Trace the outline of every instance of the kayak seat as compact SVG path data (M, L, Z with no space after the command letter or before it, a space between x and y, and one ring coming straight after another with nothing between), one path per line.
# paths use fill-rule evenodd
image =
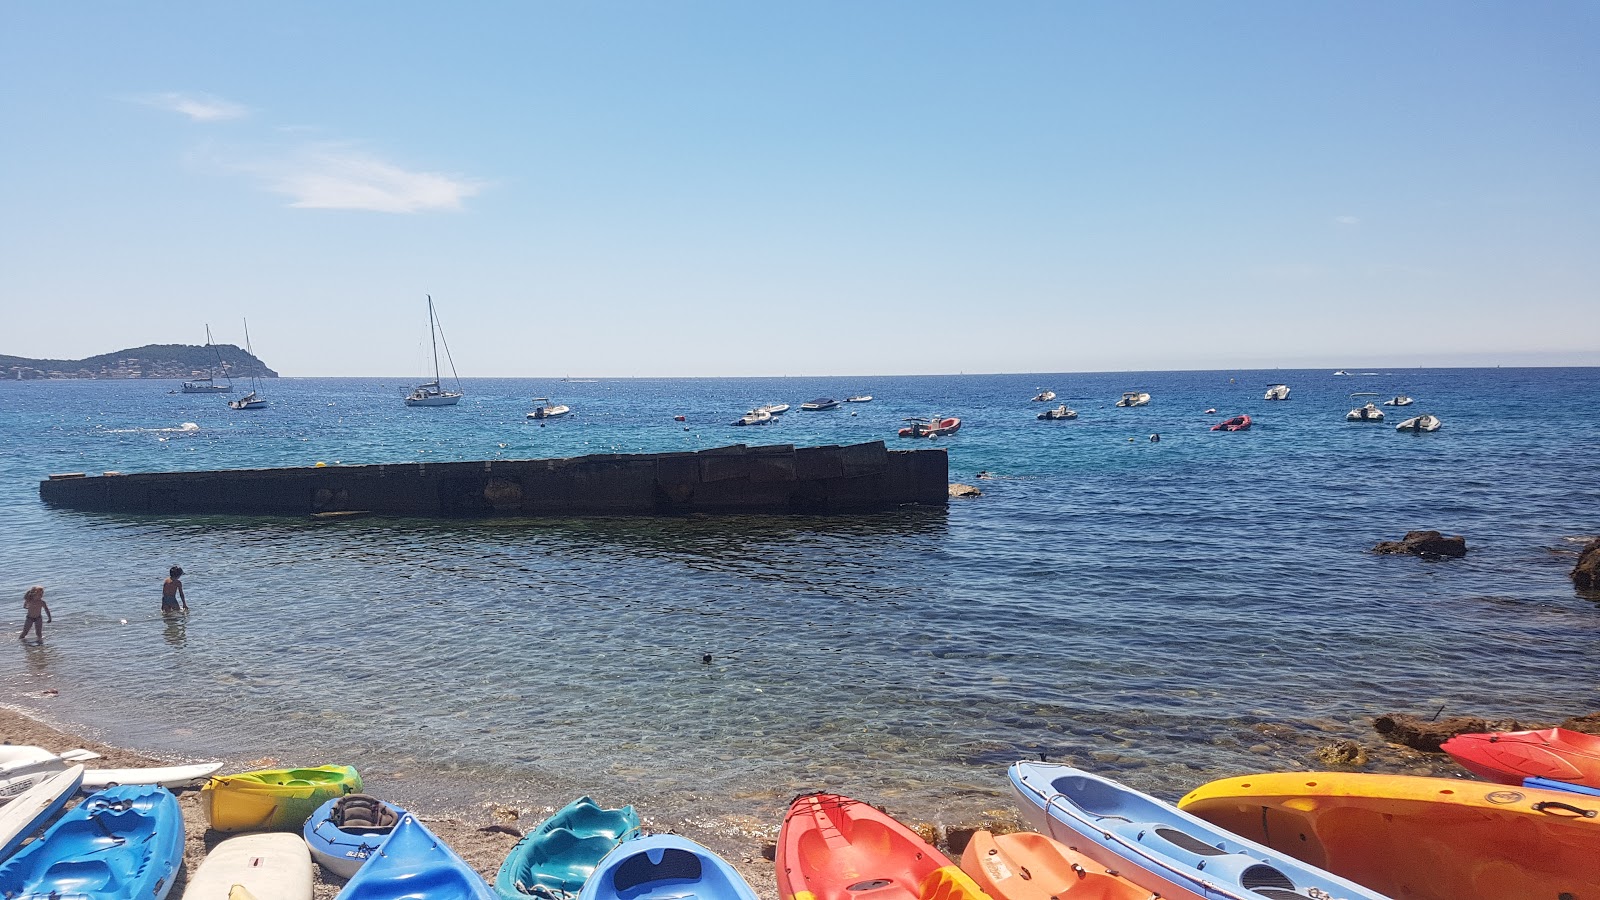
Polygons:
M391 831L398 822L398 816L385 804L373 796L362 794L350 794L338 799L329 813L329 818L338 829L366 833Z
M1204 856L1228 855L1229 851L1217 847L1180 830L1166 827L1157 827L1153 830L1157 836L1191 853Z
M700 858L687 850L669 847L662 849L659 861L652 863L649 852L636 853L615 869L612 875L612 886L617 894L625 898L632 892L653 883L669 881L699 881L702 876L702 866Z
M52 893L90 894L103 891L114 884L116 879L110 867L102 860L70 859L58 862L48 868L39 882L50 885Z

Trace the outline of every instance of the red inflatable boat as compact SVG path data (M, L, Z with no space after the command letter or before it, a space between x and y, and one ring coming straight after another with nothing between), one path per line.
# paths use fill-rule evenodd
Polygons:
M930 420L926 420L918 418L908 419L909 426L899 429L898 434L902 437L931 437L956 433L961 428L961 419L957 417L936 417Z
M1252 423L1249 415L1238 415L1212 426L1211 431L1228 431L1230 432L1246 430L1250 428Z

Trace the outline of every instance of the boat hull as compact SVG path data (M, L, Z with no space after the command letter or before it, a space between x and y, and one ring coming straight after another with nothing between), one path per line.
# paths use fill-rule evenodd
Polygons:
M462 394L446 394L418 398L414 397L405 398L405 405L409 407L435 407L454 406L460 401Z
M869 894L872 900L920 900L935 884L945 889L944 896L969 900L986 900L978 886L946 857L893 817L863 802L835 794L821 793L798 796L791 804L780 831L775 859L780 900L847 900Z
M268 770L225 776L208 781L201 791L201 807L212 830L224 832L263 830L300 830L316 809L328 800L360 791L362 784L359 774L350 766L324 766L312 768Z
M624 842L604 858L578 894L578 900L744 900L757 900L754 891L728 863L701 845L677 835L659 834Z
M620 844L637 836L641 825L637 812L631 806L604 810L588 797L581 797L545 820L514 846L498 871L494 884L495 893L504 900L527 900L531 897L547 897L577 894L603 858Z
M182 863L184 827L176 798L163 787L128 784L98 792L61 817L43 836L22 848L0 866L0 895L11 898L58 897L79 900L164 900Z
M313 888L313 867L307 845L297 835L283 833L245 834L221 841L206 856L187 882L182 900L229 900L235 886L244 888L254 900L311 900Z
M1408 900L1454 900L1465 897L1600 897L1600 869L1595 866L1596 848L1600 846L1600 820L1589 811L1600 809L1600 799L1568 793L1439 778L1322 772L1255 775L1220 780L1198 788L1180 801L1180 808L1238 834L1389 895Z
M389 839L371 857L337 894L336 900L413 900L437 898L452 900L495 900L495 896L485 881L457 854L411 815L407 814L400 819Z
M394 819L389 825L357 826L347 823L341 825L334 822L334 809L341 801L354 800L358 795L352 794L327 800L308 817L302 830L302 838L315 862L338 876L348 879L354 876L370 857L389 839L398 820L407 814L403 808L368 797L373 804L381 804Z
M975 832L964 850L960 866L987 895L995 900L1149 900L1150 892L1105 869L1090 858L1042 834L1027 832L995 835L988 831Z
M1537 777L1600 789L1600 737L1559 728L1532 731L1459 734L1440 745L1458 764L1482 778L1503 784L1520 785L1526 777Z
M1239 431L1248 430L1252 425L1252 419L1247 415L1239 415L1228 419L1211 427L1210 431L1238 432Z

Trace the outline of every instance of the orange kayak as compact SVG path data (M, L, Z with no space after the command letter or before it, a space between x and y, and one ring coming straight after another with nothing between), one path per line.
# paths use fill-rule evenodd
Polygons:
M836 794L818 793L802 795L793 801L780 830L775 859L780 900L990 900L961 869L903 824L869 804Z
M988 831L978 831L971 838L961 859L961 868L985 891L996 900L1148 900L1152 893L1113 873L1091 859L1044 835L1032 832L995 835Z

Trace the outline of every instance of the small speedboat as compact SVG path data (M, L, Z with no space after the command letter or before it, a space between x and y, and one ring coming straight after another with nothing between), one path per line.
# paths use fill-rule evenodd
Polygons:
M1398 395L1391 399L1384 401L1383 405L1399 407L1408 406L1414 403L1413 399L1404 395Z
M1222 431L1233 432L1246 430L1250 428L1252 424L1250 416L1242 414L1230 418L1216 424L1211 427L1210 431Z
M201 809L212 829L220 832L288 830L299 831L318 807L328 800L362 790L362 780L354 767L330 765L310 768L263 770L212 778L201 788L200 801Z
M1063 404L1054 409L1045 411L1038 414L1036 418L1040 420L1066 420L1075 419L1079 416L1076 411L1069 408Z
M960 430L961 424L961 419L957 417L944 417L936 416L928 419L917 417L910 417L906 419L909 425L898 430L898 436L912 438L931 437L952 434Z
M747 412L739 419L729 423L733 426L753 426L773 424L776 420L772 414L762 409L758 409Z
M1117 782L1065 765L1037 762L1018 762L1009 767L1010 782L1024 818L1029 824L1160 897L1235 900L1256 897L1278 900L1387 900L1384 895L1299 860L1286 853L1255 843Z
M845 402L850 403L861 403L870 402L875 398L871 395L857 395L846 398Z
M307 820L302 831L303 840L317 863L342 878L351 879L372 854L383 846L406 811L369 795L356 793L329 800L315 810Z
M801 411L819 411L837 408L839 405L839 401L832 398L817 398L801 404Z
M1141 392L1132 391L1125 392L1115 405L1118 407L1139 407L1148 405L1152 396L1147 392Z
M507 855L495 878L494 889L503 900L527 900L531 897L552 900L576 895L604 857L622 842L637 837L641 826L640 818L632 806L606 810L587 797L580 797L545 820L520 840Z
M624 842L603 859L578 893L578 900L736 900L757 900L755 892L733 867L710 850L686 838L670 834L656 834Z
M1600 789L1600 736L1559 728L1527 731L1459 734L1442 743L1441 749L1472 773L1490 781L1513 785L1521 784L1526 777L1538 777Z
M1355 422L1383 422L1384 414L1373 402L1368 402L1362 407L1350 410L1347 415L1345 420Z
M756 409L757 412L765 412L773 416L779 416L786 412L791 408L789 404L779 403L774 404L769 404L761 406Z
M532 401L537 404L545 404L536 407L526 415L528 419L540 420L559 417L568 414L571 410L570 406L557 404L550 404L549 398L539 397Z
M1437 431L1441 427L1442 423L1438 417L1430 414L1424 414L1404 420L1396 426L1396 430L1416 433Z
M775 856L779 900L850 900L869 890L874 900L989 900L971 878L913 830L869 804L837 794L821 793L798 796L791 804L780 829Z
M1264 400L1271 401L1283 401L1289 399L1290 389L1286 384L1275 384L1268 387L1264 395Z
M1038 394L1031 398L1031 402L1047 402L1055 400L1058 394L1051 390L1043 390Z

